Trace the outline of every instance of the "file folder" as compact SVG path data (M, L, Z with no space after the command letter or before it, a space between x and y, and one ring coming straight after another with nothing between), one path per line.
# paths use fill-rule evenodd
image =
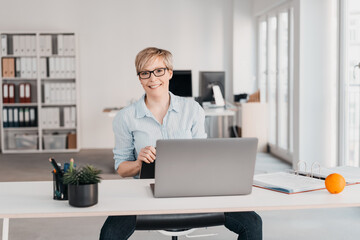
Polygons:
M20 36L18 35L14 35L13 38L13 52L15 56L19 56L20 55L19 46L19 40Z
M26 60L23 56L21 59L20 57L20 76L23 78L27 77L26 74Z
M57 34L57 49L58 55L64 55L63 46L63 35L59 34L58 36Z
M16 58L15 67L15 77L21 77L21 62L20 58Z
M13 35L9 34L7 36L7 55L13 55Z
M40 35L39 38L39 46L40 56L46 56L46 36L42 35Z
M2 76L5 77L9 77L9 69L8 58L2 58Z
M26 43L25 36L19 36L19 55L24 56L26 55Z
M3 83L2 88L3 103L9 103L9 96L8 85L7 83Z
M7 36L8 35L4 34L2 35L1 36L1 52L2 50L1 55L2 56L7 56Z
M8 127L8 112L6 108L3 108L3 127L6 128Z
M31 87L30 83L26 83L25 86L25 101L26 103L30 103L31 101Z
M14 127L13 116L13 108L8 108L8 117L7 115L8 119L8 127Z
M25 83L21 83L19 86L19 102L21 103L25 103Z
M19 117L18 108L14 108L13 113L13 117L14 127L19 127Z
M36 56L36 36L31 36L31 46L30 44L31 48L31 54L32 56Z
M76 137L76 133L69 133L67 136L67 148L70 149L75 149L77 148Z
M9 101L7 102L11 103L15 103L15 85L13 84L8 84L8 89Z
M26 35L25 37L24 35L25 41L25 55L27 56L31 56L32 53L31 48L31 37L30 35Z
M8 58L8 77L15 77L15 58Z
M32 74L32 78L37 78L37 59L35 58L31 58L31 67L32 65L31 69L32 71L31 70Z
M37 126L36 121L36 112L35 108L30 108L30 126L34 127Z
M25 108L24 111L24 126L28 126L26 127L30 126L30 117L29 108Z
M24 127L25 123L24 122L24 109L23 108L19 108L19 116L18 114L19 118L19 125L20 127Z

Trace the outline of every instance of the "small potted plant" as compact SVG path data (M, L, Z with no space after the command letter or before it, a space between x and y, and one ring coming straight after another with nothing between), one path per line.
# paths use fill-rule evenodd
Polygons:
M70 205L76 207L88 207L97 204L98 200L98 184L101 178L99 175L102 172L90 165L87 165L78 169L74 168L74 160L71 158L69 170L64 174L63 181L64 184L68 184L68 197Z

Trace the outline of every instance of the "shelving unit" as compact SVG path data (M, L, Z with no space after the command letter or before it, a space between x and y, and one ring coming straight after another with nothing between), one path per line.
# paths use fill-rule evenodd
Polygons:
M2 88L0 101L1 113L1 153L27 153L50 152L74 152L79 151L79 116L78 91L79 87L76 52L76 39L74 33L54 32L0 32L1 84Z

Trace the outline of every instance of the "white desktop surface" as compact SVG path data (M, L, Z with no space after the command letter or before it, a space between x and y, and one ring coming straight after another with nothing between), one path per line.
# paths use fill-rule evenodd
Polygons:
M231 109L219 108L207 108L209 109L204 109L205 115L206 116L235 116L236 113L237 112Z
M237 111L233 109L217 108L204 108L205 116L235 116L236 112ZM114 117L116 115L118 111L122 109L122 107L118 108L107 108L103 109L103 112L108 114L110 117Z
M360 206L360 184L346 187L342 193L338 194L331 194L325 190L289 195L259 188L254 187L252 194L243 196L192 197L180 198L154 198L149 185L155 180L122 179L118 180L104 180L99 185L99 200L98 204L91 207L83 208L78 208L70 206L67 201L52 200L52 190L53 186L51 181L36 182L0 182L0 218L32 218L55 217L74 217L97 216L120 215L159 214L182 213L211 212L250 211L291 209L327 208L340 207L347 207Z

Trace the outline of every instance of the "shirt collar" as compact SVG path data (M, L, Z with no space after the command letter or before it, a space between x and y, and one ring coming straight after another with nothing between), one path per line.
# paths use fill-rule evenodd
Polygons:
M136 118L141 118L146 116L150 118L151 114L150 110L146 107L145 100L145 93L136 103L135 110L136 108ZM180 97L176 96L170 92L169 91L170 97L170 105L168 111L168 112L171 111L179 112L180 111L180 107L179 98Z

